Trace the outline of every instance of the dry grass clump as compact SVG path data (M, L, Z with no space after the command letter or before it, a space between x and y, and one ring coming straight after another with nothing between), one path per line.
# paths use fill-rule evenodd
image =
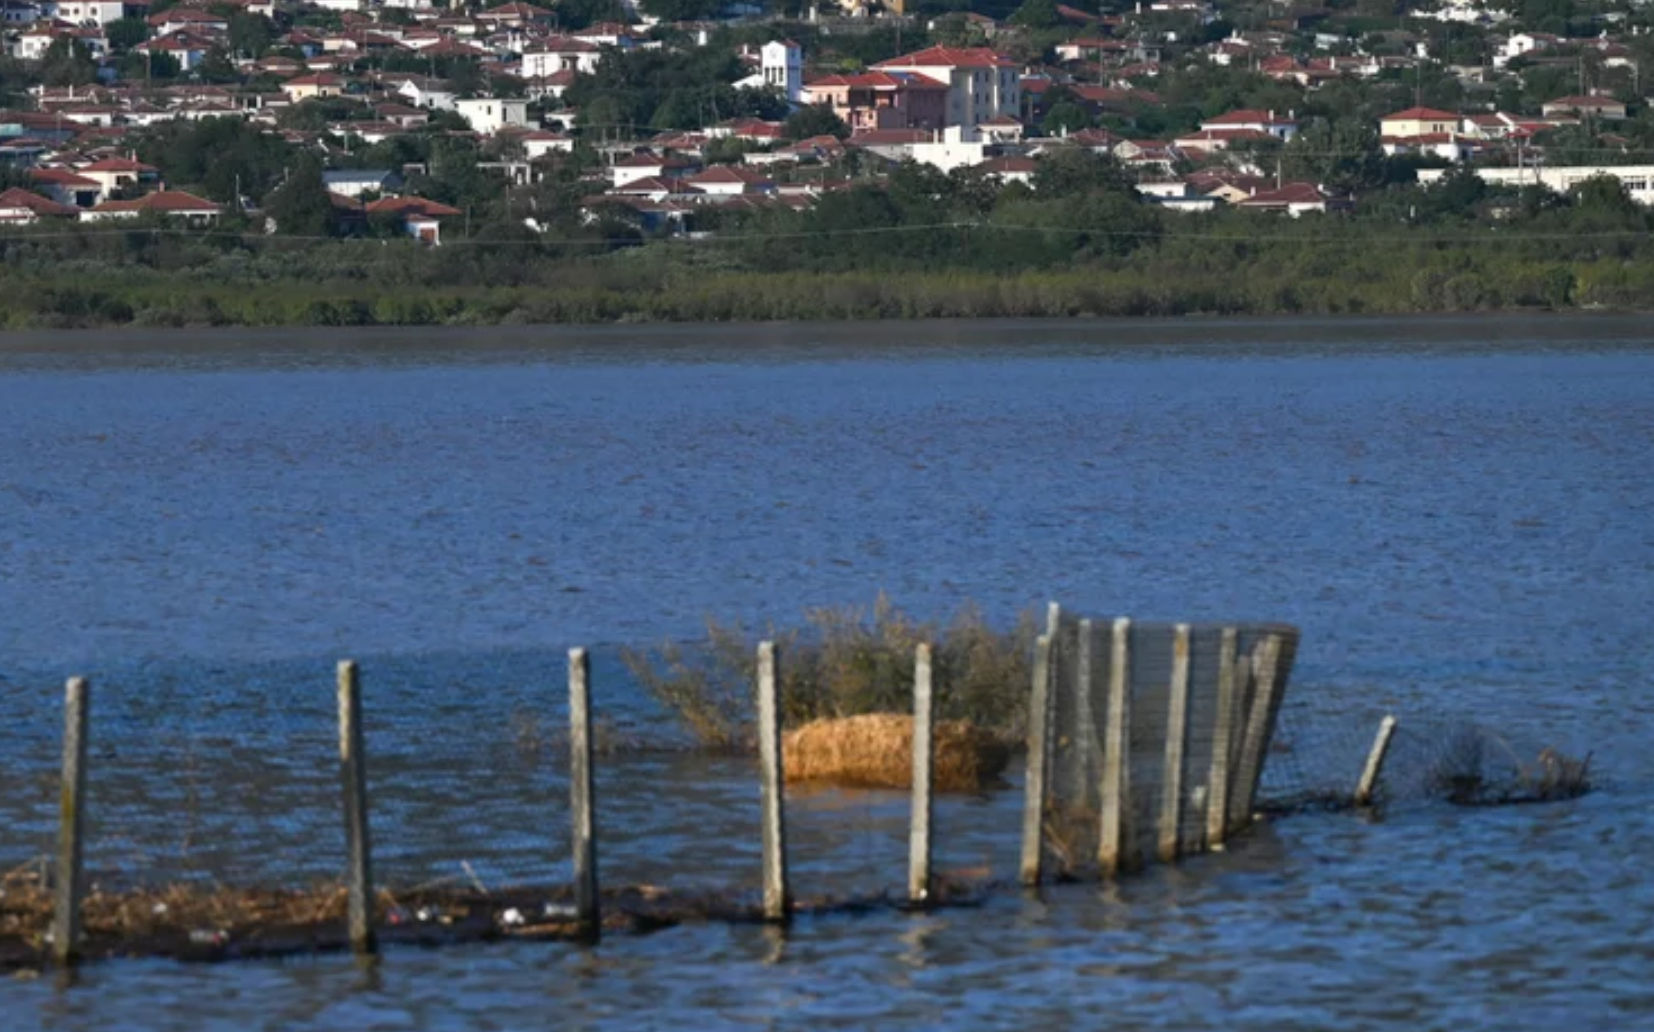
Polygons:
M823 782L854 787L911 788L914 717L905 714L875 713L814 720L785 734L782 752L785 776L788 781ZM986 786L1002 772L1008 760L1009 748L994 735L962 720L938 722L934 730L933 788L945 792L976 791Z
M782 724L792 729L814 721L874 713L910 712L916 645L932 644L938 721L966 721L1008 743L1024 736L1032 647L1038 629L1033 613L1026 613L1010 631L992 629L973 605L966 605L945 625L918 622L880 595L870 611L860 607L806 610L804 629L768 632L780 651L779 688ZM668 642L657 655L628 649L622 657L639 682L682 720L700 744L713 748L746 749L753 747L755 638L739 628L708 622L706 647L693 650Z

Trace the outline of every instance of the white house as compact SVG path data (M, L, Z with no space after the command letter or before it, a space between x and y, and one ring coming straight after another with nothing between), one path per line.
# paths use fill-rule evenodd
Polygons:
M1473 173L1485 182L1511 186L1540 185L1563 194L1594 176L1608 176L1618 179L1632 200L1643 205L1654 205L1654 165L1631 165L1627 166L1575 166L1472 168ZM1421 185L1433 185L1450 172L1442 169L1419 169L1418 178Z
M589 74L595 71L603 55L598 45L569 37L549 37L537 48L523 53L519 74L525 78L545 78L567 69L576 73Z
M396 92L417 107L436 110L454 110L457 98L451 88L444 83L410 79L405 81L398 87Z
M1207 212L1216 208L1222 201L1218 196L1201 194L1191 184L1178 180L1141 182L1134 187L1138 193L1158 205L1170 211L1187 212Z
M910 144L910 151L913 161L931 165L944 172L950 172L956 168L978 165L987 160L987 144L979 136L973 127L954 125L942 129L932 140Z
M741 166L716 165L686 178L688 183L710 197L724 197L758 193L763 194L774 193L776 186L769 176L759 171Z
M1005 115L1020 117L1021 93L1019 68L1016 62L988 48L951 48L937 46L881 62L873 66L875 70L889 72L913 72L947 84L950 88L945 116L947 126L975 126ZM967 164L979 163L980 158Z
M801 103L803 96L803 62L801 46L790 40L778 40L764 44L760 49L760 63L758 72L736 82L736 87L751 89L771 89L781 93L791 103Z
M572 138L564 134L541 130L532 130L515 137L523 146L524 156L531 161L543 157L547 154L557 152L567 153L573 151L574 143Z
M59 19L75 25L89 24L102 27L125 16L126 6L121 0L45 0L40 5L42 14L47 17Z
M16 57L29 61L39 61L49 48L57 35L48 24L43 24L18 35L13 51Z
M0 24L11 26L30 25L41 16L40 6L32 0L0 0Z
M1284 142L1291 140L1297 134L1297 124L1292 111L1280 114L1272 110L1240 109L1200 122L1200 129L1210 131L1247 130L1265 133Z
M612 187L620 187L638 180L675 177L689 170L691 165L680 158L662 157L646 150L617 160L608 168Z
M391 170L379 169L341 169L323 171L322 176L324 187L330 192L349 197L360 197L370 192L387 193L400 189L403 183L401 175Z
M1564 41L1559 36L1546 33L1517 33L1506 39L1503 46L1493 54L1492 63L1495 68L1505 68L1512 59L1532 53L1549 49Z
M630 50L638 44L638 38L628 26L612 22L599 22L571 34L575 38L602 47L613 47L623 50Z
M525 127L529 125L528 100L488 97L455 99L453 108L475 131L485 135L491 135L506 127Z

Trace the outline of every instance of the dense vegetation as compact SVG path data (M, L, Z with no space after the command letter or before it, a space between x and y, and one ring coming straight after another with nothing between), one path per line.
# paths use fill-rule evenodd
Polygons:
M50 225L0 236L0 323L10 327L90 325L453 323L1036 315L1137 315L1210 313L1474 311L1513 307L1654 307L1654 223L1611 179L1593 180L1567 198L1535 188L1497 190L1466 174L1427 189L1402 184L1371 194L1352 214L1288 218L1236 210L1200 215L1168 213L1138 198L1114 163L1077 151L1043 162L1032 189L904 164L883 181L825 194L814 209L711 214L719 232L703 240L651 239L624 223L583 224L571 213L579 185L553 179L501 203L520 213L533 205L554 227L537 236L496 208L449 232L442 247L428 249L371 224L342 239L289 239L233 217L208 232L148 223ZM317 208L311 215L326 226L333 212Z

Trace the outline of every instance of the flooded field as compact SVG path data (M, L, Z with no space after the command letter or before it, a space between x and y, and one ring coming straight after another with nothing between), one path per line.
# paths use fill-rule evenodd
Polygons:
M1650 617L1654 615L1654 349L1641 319L1606 317L1292 322L1026 323L270 334L18 335L0 340L0 589L0 868L49 849L62 677L85 672L95 683L91 871L109 882L212 878L293 884L336 877L343 851L330 742L332 660L362 660L376 801L375 852L387 880L456 878L462 860L487 884L566 878L566 785L558 748L565 646L594 647L594 704L616 733L652 748L606 756L597 769L605 880L757 890L757 785L750 761L665 749L682 737L621 666L619 650L698 638L705 618L792 626L806 606L868 603L881 590L921 617L943 618L968 599L1003 624L1052 597L1087 613L1156 619L1285 620L1301 627L1290 728L1304 748L1362 750L1380 713L1395 712L1426 748L1435 731L1473 721L1527 752L1548 744L1591 758L1600 791L1564 804L1468 810L1409 796L1376 822L1349 814L1299 815L1270 823L1231 850L1117 884L998 894L973 909L806 919L784 939L755 926L693 925L585 948L521 943L391 952L370 972L339 956L213 966L127 960L89 967L72 990L43 979L0 981L6 1028L418 1028L1045 1025L1260 1029L1632 1027L1654 1019L1654 887L1639 859L1654 848ZM900 881L906 798L896 793L816 792L791 799L796 873L804 892L886 887ZM938 864L1010 873L1021 800L1016 772L1000 790L939 805ZM1287 755L1267 779L1310 776Z

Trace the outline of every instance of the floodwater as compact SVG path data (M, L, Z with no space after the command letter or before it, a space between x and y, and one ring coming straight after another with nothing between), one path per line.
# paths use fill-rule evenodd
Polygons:
M1352 776L1375 714L1396 712L1404 728L1473 720L1518 744L1590 753L1601 790L1568 803L1472 810L1414 800L1382 817L1308 813L1265 824L1230 850L1109 886L1068 886L928 915L887 913L803 920L785 938L756 927L690 926L598 946L508 944L391 952L371 971L338 957L197 967L145 960L96 964L70 989L44 979L0 982L4 1028L188 1029L862 1026L1455 1029L1654 1026L1654 834L1650 619L1654 614L1654 335L1638 317L1517 317L1491 319L1001 323L337 332L14 335L0 342L0 683L14 726L0 732L0 863L48 845L56 686L70 672L94 676L94 809L123 813L133 842L175 810L203 822L164 851L92 845L110 877L143 857L183 872L330 871L337 839L326 741L332 657L362 656L371 746L391 800L374 825L389 870L423 874L471 857L484 879L541 873L509 859L561 835L559 763L536 750L540 724L555 724L564 646L597 649L596 706L636 731L660 720L618 664L618 649L696 637L705 618L792 625L806 606L866 603L881 590L921 617L944 617L966 599L1002 623L1050 598L1094 616L1292 621L1304 635L1289 696L1313 705L1296 733L1350 745ZM737 887L754 882L756 790L745 762L666 752L616 759L598 770L606 876ZM800 878L828 883L846 865L857 888L900 874L900 798L827 793L796 798ZM941 806L938 850L946 863L1003 865L1016 846L1016 778L1006 790ZM212 853L239 834L260 852Z

